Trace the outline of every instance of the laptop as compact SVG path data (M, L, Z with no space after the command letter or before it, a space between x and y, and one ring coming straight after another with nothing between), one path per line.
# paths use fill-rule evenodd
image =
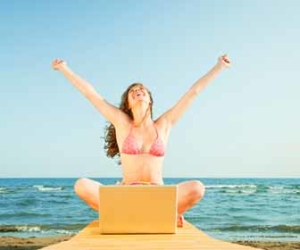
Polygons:
M176 233L177 227L177 185L104 185L99 187L99 226L101 234L155 234L172 234Z

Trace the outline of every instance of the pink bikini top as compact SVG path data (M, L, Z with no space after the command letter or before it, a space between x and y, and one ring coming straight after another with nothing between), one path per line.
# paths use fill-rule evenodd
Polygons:
M128 135L124 141L122 147L122 151L121 153L132 155L141 154L149 154L158 157L164 156L165 152L165 148L163 143L161 139L159 138L158 133L156 127L155 128L157 136L150 149L149 152L143 152L139 147L132 133L132 126Z

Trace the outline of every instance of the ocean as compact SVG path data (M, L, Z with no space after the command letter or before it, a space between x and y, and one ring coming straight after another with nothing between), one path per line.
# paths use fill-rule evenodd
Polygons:
M300 241L300 179L225 178L194 178L203 182L206 187L206 193L201 202L185 214L185 219L211 236L219 239L231 241L240 240L279 241ZM51 236L64 234L68 235L75 234L93 220L98 219L98 214L90 208L74 194L73 186L76 179L68 178L38 178L14 179L0 179L0 236L35 237ZM165 178L165 184L175 184L182 181L191 180L186 178ZM114 178L93 178L104 184L115 184L118 179Z

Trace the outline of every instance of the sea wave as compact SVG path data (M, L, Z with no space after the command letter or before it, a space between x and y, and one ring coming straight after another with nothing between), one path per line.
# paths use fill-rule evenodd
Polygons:
M258 186L254 184L244 184L236 185L230 184L232 185L210 185L206 186L206 188L214 190L217 190L215 191L221 193L234 194L253 194L257 192Z
M270 186L262 184L235 184L237 185L230 184L226 185L219 184L221 185L207 185L206 188L208 189L215 190L215 192L225 193L232 194L256 194L254 193L261 194L265 193L278 194L294 194L298 195L300 194L300 190L299 185L283 186L285 185L270 185Z
M207 185L206 188L211 189L209 188L214 189L222 189L227 188L231 189L242 188L251 188L256 189L257 187L257 185L253 184L243 184L237 185L229 184L227 185Z
M0 227L0 231L1 233L8 232L39 232L41 231L41 227L37 226L21 225L1 225Z
M252 194L256 193L256 190L222 190L219 192L223 193L234 194Z
M0 225L0 233L15 233L19 232L24 233L30 233L34 232L39 233L47 233L68 234L72 234L82 229L82 228L87 225L81 224L72 224L68 225Z
M11 190L5 187L0 187L0 194L7 194L13 192Z
M297 186L289 186L285 187L287 186L277 185L273 185L275 186L269 186L269 193L276 194L300 194L300 188Z
M300 225L272 225L274 226L266 225L254 225L248 226L238 225L234 225L232 226L217 228L215 228L215 230L219 231L246 231L251 232L249 231L256 232L272 232L291 233L300 233Z
M33 187L42 192L58 192L63 190L63 187L53 187L41 185L34 185Z

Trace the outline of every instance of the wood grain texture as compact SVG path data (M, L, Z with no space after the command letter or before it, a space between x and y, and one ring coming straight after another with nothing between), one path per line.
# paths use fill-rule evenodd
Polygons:
M98 221L93 221L75 236L69 240L64 242L42 248L44 250L112 250L120 249L125 250L164 250L169 249L176 250L180 249L188 250L192 249L205 250L210 250L214 249L219 250L253 250L258 248L249 247L214 239L210 237L186 221L183 228L178 228L177 233L175 234L132 234L110 235L100 234Z

